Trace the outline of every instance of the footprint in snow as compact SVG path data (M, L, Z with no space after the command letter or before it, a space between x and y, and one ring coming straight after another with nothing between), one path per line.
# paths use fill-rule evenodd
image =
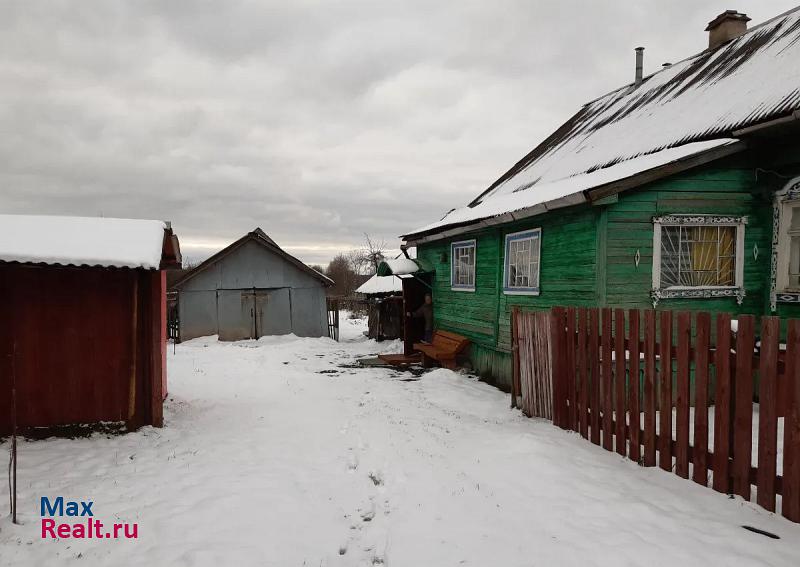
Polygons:
M369 478L375 486L382 486L384 482L382 473L379 471L371 471L367 474Z

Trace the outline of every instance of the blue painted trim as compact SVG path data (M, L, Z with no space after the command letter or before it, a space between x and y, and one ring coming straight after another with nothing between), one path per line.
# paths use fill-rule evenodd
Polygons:
M450 265L450 273L451 289L461 291L475 291L477 275L477 244L476 239L472 239L468 240L451 242ZM473 285L458 284L454 283L455 272L454 274L455 262L454 263L455 254L455 248L463 248L472 247L474 250L473 257L474 261L473 268Z
M542 228L538 228L507 234L505 238L503 289L504 293L526 295L524 294L536 295L540 294L540 287L512 287L508 285L509 269L509 251L510 243L514 241L530 239L538 239L539 251L539 272L538 276L539 282L541 277L541 250Z

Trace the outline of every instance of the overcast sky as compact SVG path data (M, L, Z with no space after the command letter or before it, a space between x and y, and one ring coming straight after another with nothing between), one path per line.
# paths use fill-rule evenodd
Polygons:
M258 225L288 251L309 263L326 263L336 252L360 246L365 232L396 247L399 234L438 219L449 209L466 203L588 101L633 79L635 45L645 45L645 73L657 70L664 61L675 62L707 47L706 23L727 7L746 12L756 24L793 7L795 0L543 1L525 0L364 2L246 1L235 0L69 1L0 0L0 212L171 219L187 257L204 258Z

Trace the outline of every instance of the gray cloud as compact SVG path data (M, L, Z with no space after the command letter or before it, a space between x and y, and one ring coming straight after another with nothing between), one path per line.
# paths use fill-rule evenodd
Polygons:
M189 254L202 255L258 225L307 262L326 262L337 250L358 246L365 231L396 246L398 234L440 217L448 209L467 202L585 102L632 79L634 46L645 45L647 71L705 48L704 24L729 5L720 1L564 2L503 1L315 2L216 1L82 2L17 0L5 2L0 28L0 210L6 212L171 218ZM740 0L737 9L748 12L756 23L792 7L792 1Z

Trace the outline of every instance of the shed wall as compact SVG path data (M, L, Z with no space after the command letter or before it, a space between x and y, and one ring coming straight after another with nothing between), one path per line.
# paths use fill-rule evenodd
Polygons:
M164 353L165 328L162 320L164 295L163 278L160 272L106 268L72 268L8 265L0 265L0 379L0 433L8 433L11 427L11 401L12 370L17 392L17 415L19 428L60 426L70 424L124 421L134 427L146 424L161 425L162 390L164 386Z

